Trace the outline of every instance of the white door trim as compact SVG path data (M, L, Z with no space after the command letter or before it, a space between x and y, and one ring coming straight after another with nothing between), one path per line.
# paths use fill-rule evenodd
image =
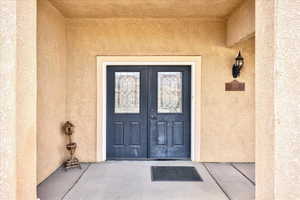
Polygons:
M197 66L197 62L190 61L190 62L177 61L175 62L170 61L166 62L155 62L151 61L147 62L119 61L105 61L101 58L106 57L115 57L113 56L97 56L97 161L106 161L106 118L107 96L106 86L107 80L107 66L110 65L156 65L191 65L191 126L191 160L196 162L198 157L200 148L195 145L196 138L195 129L196 123L195 125L196 113L196 85L196 67L202 68L199 66ZM152 56L142 56L145 57L154 57ZM169 58L174 56L165 56ZM199 60L201 57L196 56ZM201 139L198 136L197 139ZM159 57L164 57L163 55ZM194 55L190 57L195 57ZM123 56L127 57L128 60L128 56Z

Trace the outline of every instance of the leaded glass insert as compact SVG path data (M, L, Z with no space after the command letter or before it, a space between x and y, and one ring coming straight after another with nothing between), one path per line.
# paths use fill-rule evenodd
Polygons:
M158 72L158 113L181 113L182 111L182 73L180 72Z
M140 72L115 72L115 113L139 113L140 111Z

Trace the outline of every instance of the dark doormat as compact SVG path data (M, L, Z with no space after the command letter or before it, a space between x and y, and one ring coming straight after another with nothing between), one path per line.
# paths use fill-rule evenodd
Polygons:
M152 181L201 181L202 183L203 179L200 176L195 168L196 167L180 166L153 166L152 165L151 170Z

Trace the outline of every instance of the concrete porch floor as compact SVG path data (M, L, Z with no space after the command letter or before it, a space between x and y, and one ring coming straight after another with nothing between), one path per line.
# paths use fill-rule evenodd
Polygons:
M38 197L42 200L154 200L197 200L201 199L206 200L255 200L255 164L251 163L247 164L237 163L199 163L188 161L109 161L107 162L88 164L82 164L82 170L76 169L65 171L61 168L57 169L54 173L38 186ZM204 181L202 182L151 182L150 166L194 166Z

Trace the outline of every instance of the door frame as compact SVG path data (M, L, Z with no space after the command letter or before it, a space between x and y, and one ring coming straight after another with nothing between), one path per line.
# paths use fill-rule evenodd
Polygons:
M199 161L200 149L200 141L201 119L201 106L196 107L196 96L199 101L201 101L201 76L197 77L198 81L196 81L196 72L201 75L201 56L96 56L97 70L97 130L96 153L97 157L96 158L97 162L106 161L106 154L107 114L107 69L108 66L117 65L129 65L133 66L150 65L191 65L191 132L191 161ZM196 120L200 122L197 126L197 135L196 132ZM197 102L197 104L201 103L201 102Z

